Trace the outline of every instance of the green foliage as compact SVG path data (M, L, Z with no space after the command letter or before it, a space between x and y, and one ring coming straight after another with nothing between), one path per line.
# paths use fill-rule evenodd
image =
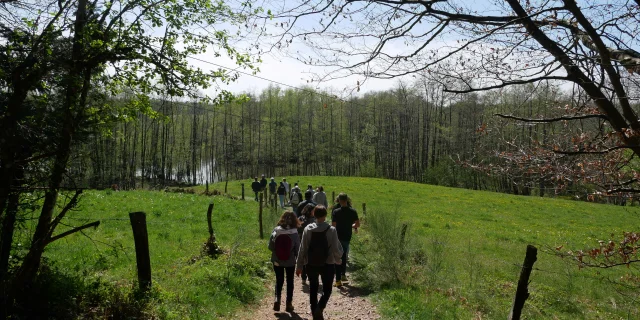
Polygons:
M43 290L42 295L59 297L61 301L78 297L87 303L72 306L61 305L61 309L70 308L82 319L92 309L101 310L95 318L106 317L124 318L137 317L135 312L167 319L202 318L213 319L227 319L239 308L248 303L255 303L263 294L265 281L273 275L268 263L270 254L265 241L259 239L257 227L257 208L255 202L233 200L223 196L208 197L192 194L138 191L132 192L86 191L78 208L69 218L69 223L76 224L101 219L100 227L84 232L89 238L76 234L52 243L45 254L48 260L54 262L56 273L67 277L51 276L56 282ZM153 289L151 297L140 300L136 295L137 284L134 247L128 213L141 210L147 212L147 227L149 236ZM210 201L214 201L213 226L218 243L224 251L216 260L200 253L208 238L206 212Z
M636 268L618 268L598 270L584 269L555 255L555 247L562 245L566 248L588 248L601 239L607 239L611 233L640 229L637 222L638 209L633 208L536 197L517 196L380 179L308 176L289 176L286 180L302 184L323 185L327 194L345 192L349 195L363 222L362 227L352 242L353 275L368 289L382 289L374 294L385 317L393 319L504 319L510 310L527 244L536 245L539 250L529 289L532 295L525 305L523 316L532 319L595 319L634 318L640 315L640 311L634 301L637 297ZM404 257L400 255L399 232L404 223L409 224ZM239 194L241 181L230 181L228 187L231 193ZM366 203L367 215L362 213L362 203ZM213 184L210 188L221 188L222 184Z

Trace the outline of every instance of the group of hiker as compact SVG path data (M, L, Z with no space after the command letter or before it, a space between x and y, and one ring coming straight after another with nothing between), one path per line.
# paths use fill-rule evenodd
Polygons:
M285 311L293 312L294 308L292 304L294 287L294 273L301 278L304 286L308 278L309 284L309 299L311 312L313 320L324 319L323 312L331 295L334 278L336 287L342 287L348 280L346 276L346 267L350 241L354 229L356 233L360 224L357 212L352 208L348 195L341 192L336 199L336 203L331 209L331 224L327 223L328 205L322 186L314 189L310 184L304 194L304 200L294 205L293 194L298 193L296 184L291 190L290 200L293 210L284 212L281 216L271 235L268 246L272 252L271 259L276 277L274 311L280 311L281 301L281 294L286 277L287 286ZM322 280L323 288L321 297L318 301L319 280ZM285 206L281 197L281 207Z
M328 203L326 195L322 186L318 186L315 190L312 185L308 185L303 198L303 194L297 182L290 189L290 185L284 177L282 180L279 184L275 182L275 178L273 176L268 183L263 173L259 182L256 176L252 185L252 190L255 194L255 201L259 201L258 195L265 190L268 185L269 189L270 195L278 195L280 208L283 209L287 206L291 205L294 213L298 214L298 208L300 204L307 200L307 192L311 191L312 192L310 200L317 204L321 204L328 208Z

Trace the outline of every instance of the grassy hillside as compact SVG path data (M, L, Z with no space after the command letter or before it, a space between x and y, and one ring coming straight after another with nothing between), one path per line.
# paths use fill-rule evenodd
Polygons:
M346 192L352 198L354 206L360 213L365 202L369 215L393 216L395 221L409 224L409 242L427 257L419 262L425 267L415 274L406 274L412 279L400 279L397 286L386 284L383 292L377 295L387 316L391 318L416 319L470 318L505 319L510 309L527 243L539 247L538 257L530 284L531 297L525 306L524 316L533 319L589 319L638 318L637 296L633 291L611 285L610 280L618 280L627 272L638 274L635 267L602 270L580 269L572 262L553 256L553 248L563 245L563 251L597 246L597 240L608 239L612 233L618 235L623 231L640 230L639 208L596 204L547 198L516 196L380 179L328 177L288 177L288 181L298 181L304 190L307 184L324 186L328 194ZM355 261L372 262L366 259L357 259L373 248L369 240L386 241L367 233L366 226L353 245ZM229 192L239 190L239 182L229 182ZM223 185L219 184L212 187L223 190Z
M510 308L527 243L542 249L562 245L566 248L581 248L594 245L596 241L625 230L639 230L638 209L552 199L516 196L456 189L379 179L327 177L289 177L289 181L299 181L302 186L323 184L329 196L333 192L348 192L365 223L352 245L355 273L360 279L375 278L370 268L386 256L371 249L388 240L369 230L376 218L393 217L388 224L408 223L408 243L411 248L412 260L404 263L410 267L399 279L376 286L372 279L367 285L378 290L374 295L387 319L505 319ZM78 210L70 216L78 223L101 218L102 224L96 229L85 232L92 240L77 234L53 243L46 254L50 264L76 280L77 286L92 292L103 290L95 297L82 297L84 305L94 306L95 317L126 311L135 300L135 255L127 213L134 211L147 211L154 289L153 296L144 302L143 313L156 315L162 318L228 318L233 312L267 294L263 284L272 276L265 241L258 237L257 209L247 181L228 182L228 193L240 196L240 183L245 182L247 201L232 200L224 196L207 197L197 195L142 191L126 192L90 191L85 194ZM529 288L532 295L525 306L524 315L530 319L619 319L638 318L634 291L618 292L604 278L616 280L626 273L637 269L580 270L573 264L540 250ZM211 199L215 204L213 222L219 242L228 253L215 260L200 255L201 246L207 240L206 210ZM265 209L265 237L269 233L276 215ZM67 288L59 284L53 288L63 297ZM224 190L224 183L210 185L210 189ZM362 216L362 202L367 203L367 217ZM125 292L118 296L113 290Z

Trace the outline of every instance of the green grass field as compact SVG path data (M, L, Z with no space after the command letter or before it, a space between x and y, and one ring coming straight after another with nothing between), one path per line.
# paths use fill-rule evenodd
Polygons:
M366 268L358 267L359 256L367 256L373 236L367 233L367 218L362 215L362 203L366 203L368 215L392 215L395 221L409 224L408 242L427 256L422 262L426 267L394 284L381 287L372 295L387 319L505 319L509 313L527 243L540 248L529 288L531 296L525 305L524 317L530 319L635 319L640 315L635 299L637 290L620 291L620 287L611 285L607 279L617 280L627 272L638 272L635 267L600 270L582 269L549 253L550 248L562 245L567 249L579 249L597 245L596 241L624 231L639 230L638 208L601 205L555 199L517 196L457 189L380 179L328 177L287 177L290 182L299 181L301 186L322 184L330 197L332 191L348 193L364 221L364 228L355 238L352 249L357 277L367 277ZM45 255L53 265L71 275L80 275L86 284L99 280L124 290L134 290L136 276L135 257L128 212L145 211L147 215L154 286L154 295L145 312L164 318L227 318L236 311L258 301L267 291L264 284L272 277L265 240L259 240L256 204L247 181L228 182L228 193L240 196L240 183L245 182L247 201L232 200L224 196L209 197L197 195L143 191L128 192L86 191L77 211L72 213L70 222L80 224L85 219L103 219L98 229L84 232L94 240L76 234L53 243ZM227 253L215 260L201 256L202 244L207 240L206 210L210 201L216 203L212 221L219 242ZM277 214L265 210L265 238L269 234ZM116 302L108 301L98 305L105 315L118 307ZM210 189L224 190L224 183L210 185Z

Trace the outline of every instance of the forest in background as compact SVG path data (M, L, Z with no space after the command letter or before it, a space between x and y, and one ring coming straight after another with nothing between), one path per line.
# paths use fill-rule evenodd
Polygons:
M201 184L229 179L244 179L263 174L279 177L293 175L366 176L527 195L574 195L584 199L599 186L606 186L608 177L605 170L588 174L600 178L570 177L587 161L604 161L604 155L550 155L541 150L568 149L576 144L576 139L591 131L605 135L608 131L602 119L588 118L576 121L530 122L540 114L547 119L572 111L584 112L588 107L580 90L570 92L551 82L523 85L483 93L455 94L445 93L441 85L425 78L410 84L398 82L389 90L370 93L344 100L331 93L310 88L292 89L271 86L240 101L215 106L195 101L178 101L165 97L151 99L152 112L133 114L129 120L103 126L75 147L70 168L81 187L102 188L117 184L122 188L158 188L178 184ZM125 105L138 98L122 95L115 101Z

